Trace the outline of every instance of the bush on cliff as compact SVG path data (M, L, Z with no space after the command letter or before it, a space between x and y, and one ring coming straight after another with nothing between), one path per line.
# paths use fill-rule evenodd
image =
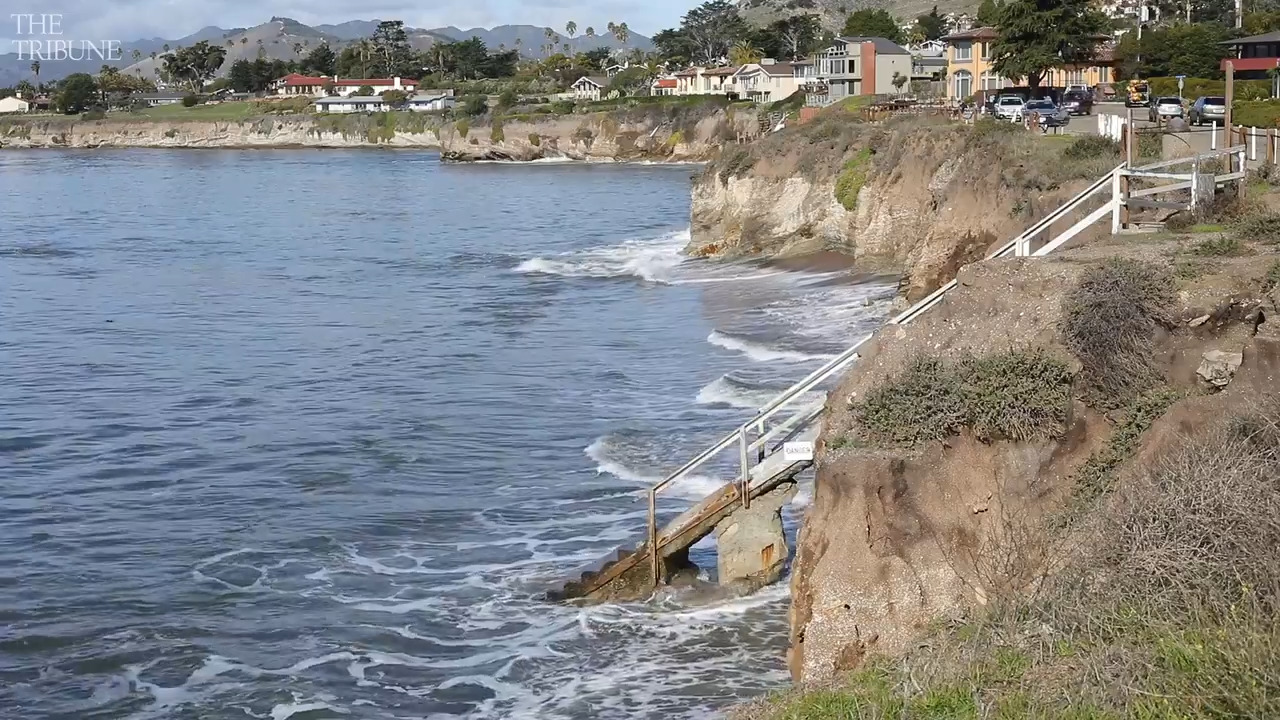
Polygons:
M874 152L869 148L864 148L857 151L844 165L836 179L835 186L835 196L838 202L847 210L851 212L856 211L859 193L866 182L871 165L871 159Z
M953 363L934 357L919 357L903 372L886 380L852 408L859 430L867 440L880 445L910 445L945 439L968 427L978 439L1026 441L1054 437L1064 432L1071 396L1071 375L1064 362L1039 350L1018 350L979 356L967 355Z
M1174 283L1168 271L1151 263L1122 258L1113 258L1084 270L1076 286L1064 299L1060 330L1065 345L1082 363L1083 396L1090 404L1105 409L1120 408L1161 381L1161 375L1154 363L1156 329L1169 326L1172 320L1168 309L1174 306Z

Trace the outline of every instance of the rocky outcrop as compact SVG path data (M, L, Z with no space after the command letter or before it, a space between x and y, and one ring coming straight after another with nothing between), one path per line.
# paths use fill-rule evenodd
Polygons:
M239 121L167 121L129 118L86 121L70 118L21 119L0 125L0 148L120 148L131 147L166 148L324 147L333 148L381 146L394 147L439 148L439 141L434 130L419 118L414 126L395 128L363 116L337 117L281 116Z
M752 131L758 122L755 115L708 103L700 106L644 106L605 113L558 115L521 115L475 122L462 119L441 128L440 138L443 158L452 161L505 160L524 161L561 158L577 160L624 161L705 161L714 157L725 143L735 142L738 133Z
M798 255L829 249L852 255L859 270L902 274L908 299L919 297L951 278L960 265L980 257L995 244L1007 240L1064 201L1089 180L1053 177L1057 168L1035 167L1046 160L1024 152L1024 145L986 137L963 125L896 121L884 127L865 124L852 117L838 120L820 116L820 120L768 136L751 148L726 153L694 183L690 253L701 256L733 257Z

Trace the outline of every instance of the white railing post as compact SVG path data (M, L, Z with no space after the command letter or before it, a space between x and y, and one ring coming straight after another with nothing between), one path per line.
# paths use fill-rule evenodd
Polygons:
M1112 176L1112 235L1120 234L1121 229L1122 207L1122 170L1115 170Z
M740 473L741 491L741 500L744 508L749 508L750 504L750 493L749 442L747 436L747 426L744 425L739 431L740 459L741 475Z
M1248 129L1250 141L1249 144L1250 149L1249 154L1249 160L1256 161L1258 157L1257 152L1257 140L1258 136L1256 126Z
M1217 149L1218 123L1214 119L1211 126L1212 127L1211 134L1211 150L1216 151Z

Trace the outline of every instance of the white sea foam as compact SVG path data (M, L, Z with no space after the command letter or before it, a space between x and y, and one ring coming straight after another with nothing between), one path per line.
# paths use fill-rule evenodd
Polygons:
M599 437L583 451L587 456L597 462L596 472L609 474L623 480L641 485L648 486L662 481L665 476L657 471L641 472L634 470L611 456L611 446L607 437ZM703 475L689 474L682 477L670 486L669 493L689 499L700 500L724 485L725 481L720 479Z
M684 261L682 250L689 240L689 230L684 230L648 240L629 240L616 245L568 253L553 257L536 257L520 263L514 270L518 273L603 278L636 277L649 282L669 283L674 269Z
M778 361L801 362L807 362L831 359L834 355L805 353L797 351L774 348L713 330L707 337L708 342L719 347L742 353L754 362L774 362Z

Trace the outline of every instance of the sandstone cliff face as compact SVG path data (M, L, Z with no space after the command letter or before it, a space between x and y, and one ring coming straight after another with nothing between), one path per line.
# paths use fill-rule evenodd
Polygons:
M700 108L643 108L606 113L554 116L529 115L474 124L464 121L447 124L439 131L443 158L452 161L505 160L528 161L553 158L581 160L602 160L706 161L716 156L723 144L735 142L738 132L750 130L757 123L753 114L735 113L730 109L709 106Z
M425 128L418 132L400 130L393 133L378 130L373 133L350 122L348 128L339 123L319 122L308 116L237 121L206 122L123 119L118 120L80 121L65 119L24 120L0 127L0 148L68 148L129 147L169 148L304 147L362 147L382 145L394 147L439 148L438 138L432 130Z
M920 297L951 278L960 265L978 258L994 245L1006 241L1062 202L1088 181L1040 182L1035 157L1020 157L1001 144L977 138L971 127L900 123L887 128L853 125L835 128L828 126L791 128L763 139L749 154L730 154L710 166L694 186L690 251L694 255L727 257L796 255L827 249L852 255L859 270L902 274L908 299ZM842 203L836 187L846 163L861 148L875 151L866 161L865 182Z
M1120 242L1082 247L1050 258L1010 259L972 264L958 272L958 286L937 306L910 325L883 329L864 349L863 354L829 398L818 448L814 498L802 525L792 577L790 668L798 682L823 682L875 655L895 655L910 650L931 623L1031 589L1060 562L1064 544L1049 532L1048 515L1060 512L1072 494L1079 468L1111 440L1116 420L1074 401L1064 433L1056 439L1036 442L982 441L966 434L912 450L880 449L849 441L856 421L850 406L922 354L948 357L1015 348L1042 348L1079 368L1060 342L1061 301L1087 265L1118 254L1161 262L1178 244ZM1193 392L1147 431L1132 462L1135 468L1183 442L1186 430L1222 416L1227 405L1273 392L1280 379L1280 324L1258 319L1280 315L1280 290L1260 297L1258 261L1243 256L1220 268L1216 276L1180 282L1177 307L1170 312L1180 329L1157 337L1155 358L1167 383ZM1197 367L1207 350L1242 354L1244 362L1228 389L1216 395L1195 375Z

